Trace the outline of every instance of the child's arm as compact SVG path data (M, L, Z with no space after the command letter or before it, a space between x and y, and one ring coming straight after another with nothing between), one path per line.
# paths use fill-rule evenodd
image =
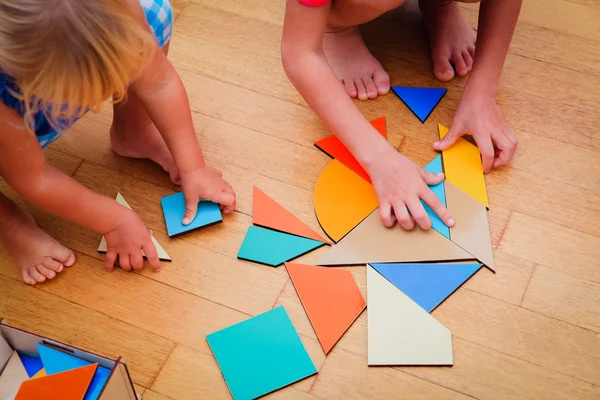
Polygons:
M114 201L89 190L67 175L47 163L36 137L24 127L23 120L15 111L0 104L0 176L27 201L49 212L89 228L99 233L104 234L108 245L106 264L108 270L112 270L115 260L118 254L121 267L126 270L143 268L143 260L141 254L143 250L154 270L160 270L160 265L156 250L151 240L151 235L137 214Z
M282 45L282 55L285 71L292 82L302 96L329 128L347 147L368 172L378 195L382 222L387 226L393 225L396 220L406 229L413 229L414 223L409 212L422 228L427 229L431 227L431 222L420 201L422 199L450 226L454 224L448 211L426 185L440 182L442 177L429 174L399 153L373 128L357 109L326 60L321 46L331 5L319 7L309 7L302 4L297 0L287 0Z
M465 134L473 135L482 155L484 172L488 172L493 168L505 165L510 161L516 149L518 141L516 136L502 115L496 104L496 96L502 70L518 18L523 0L483 0L480 4L479 26L473 68L464 89L463 97L454 119L450 130L443 140L434 144L435 150L443 150L451 147L458 138Z
M181 176L182 186L186 201L186 210L183 220L184 225L190 223L195 217L199 200L204 199L213 201L222 205L225 214L232 212L237 204L235 194L230 184L223 180L221 172L207 165L197 139L191 116L191 111L184 86L178 74L163 52L158 48L152 62L132 84L132 88L143 104L150 117L163 137L173 157ZM149 29L139 1L135 0L131 6L140 23Z

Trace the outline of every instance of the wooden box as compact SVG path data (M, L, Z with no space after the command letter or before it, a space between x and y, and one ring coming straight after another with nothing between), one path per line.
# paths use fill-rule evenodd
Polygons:
M44 344L92 363L96 363L112 371L100 395L99 400L141 400L141 396L137 396L126 365L120 357L116 360L109 359L59 342L12 327L4 323L0 320L0 371L3 370L14 350L27 356L39 358L39 353L37 348L37 344Z

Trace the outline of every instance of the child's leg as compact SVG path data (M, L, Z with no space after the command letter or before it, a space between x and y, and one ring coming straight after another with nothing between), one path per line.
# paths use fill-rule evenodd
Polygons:
M454 77L455 73L462 77L471 70L475 50L476 32L466 21L459 8L457 2L450 0L420 0L419 3L422 15L430 34L431 54L434 65L434 74L440 81L449 81Z
M114 112L113 123L110 132L111 142L113 150L118 154L125 157L149 159L159 164L164 170L168 172L174 183L179 184L179 174L172 156L170 153L164 140L146 112L139 98L132 91L128 91L126 102L119 103L114 105ZM163 50L167 55L169 43L164 46Z
M334 0L330 17L328 31L325 35L323 42L323 48L327 59L336 74L344 83L349 96L364 100L386 94L390 87L389 77L379 62L371 54L365 45L358 29L358 25L371 21L386 12L402 4L404 0Z
M73 252L60 244L37 226L31 215L21 209L12 201L0 193L0 243L5 250L21 270L24 281L31 285L53 278L66 267L73 265L75 257Z

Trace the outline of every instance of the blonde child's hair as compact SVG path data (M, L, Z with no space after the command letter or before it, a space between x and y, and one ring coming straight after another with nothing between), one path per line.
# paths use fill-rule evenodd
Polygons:
M22 92L12 94L24 102L25 110L24 120L28 128L33 130L35 113L43 111L54 129L60 130L69 125L71 121L80 117L89 109L94 109L109 98L119 102L125 98L130 81L150 63L157 45L152 34L139 23L125 0L0 0L0 70L13 78Z

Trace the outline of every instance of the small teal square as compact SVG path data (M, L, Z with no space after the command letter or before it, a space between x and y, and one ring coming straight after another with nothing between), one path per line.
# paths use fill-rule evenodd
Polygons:
M223 221L220 206L216 203L208 201L200 201L198 205L198 210L195 219L188 225L183 225L182 221L186 208L185 200L183 192L181 192L162 198L161 202L167 229L168 234L170 237L193 230Z
M208 343L215 357L234 400L248 400L260 397L317 373L316 369L301 341L284 307L280 306L250 319L216 332L207 336Z

